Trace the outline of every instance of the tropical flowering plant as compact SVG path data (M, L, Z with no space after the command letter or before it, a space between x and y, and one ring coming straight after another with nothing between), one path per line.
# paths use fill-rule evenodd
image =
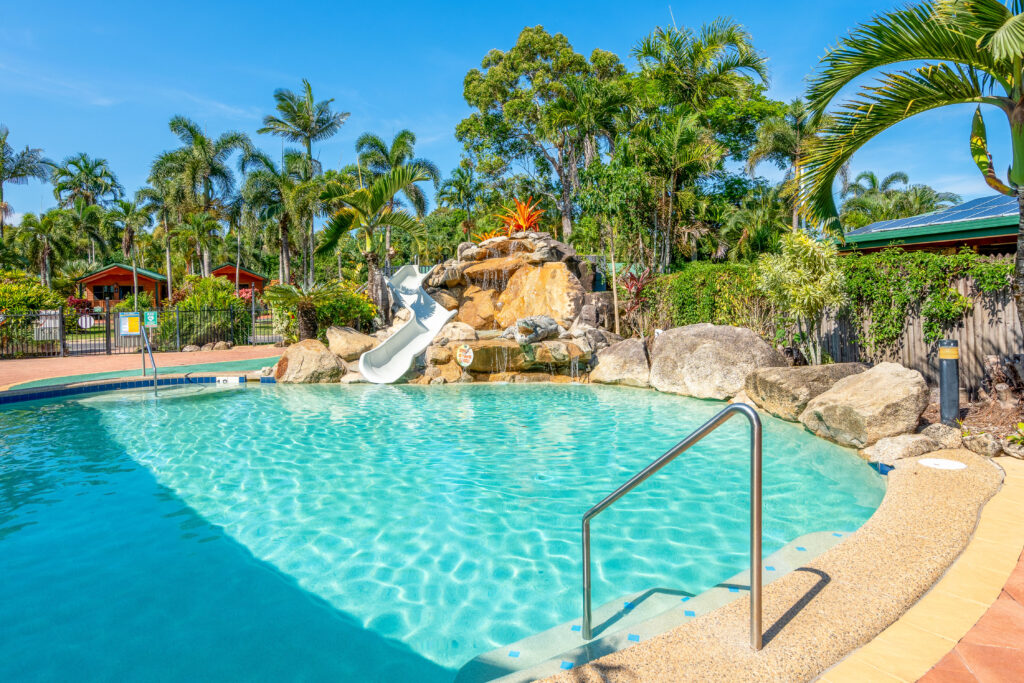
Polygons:
M503 213L497 216L502 222L506 234L510 235L515 232L530 231L537 231L540 219L543 215L543 210L536 208L539 202L529 197L525 203L515 197L513 206L505 207Z

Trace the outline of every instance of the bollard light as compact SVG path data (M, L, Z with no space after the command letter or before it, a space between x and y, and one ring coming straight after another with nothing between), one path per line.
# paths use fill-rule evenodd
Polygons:
M940 414L941 422L948 426L956 427L960 416L959 389L959 350L957 341L948 339L939 341L938 352L940 367Z

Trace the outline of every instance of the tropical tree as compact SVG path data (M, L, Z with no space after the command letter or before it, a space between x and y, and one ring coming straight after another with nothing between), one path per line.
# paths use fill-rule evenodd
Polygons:
M476 177L473 167L458 166L450 176L441 183L437 193L437 200L439 204L464 210L466 214L466 221L463 227L467 236L474 226L472 212L481 198L485 190L485 184Z
M848 197L860 197L878 194L887 195L909 184L909 177L907 173L900 171L893 172L881 179L873 171L863 171L856 176L853 182L843 188L841 195L844 199Z
M51 181L54 187L54 197L62 207L71 206L77 199L81 199L88 205L102 204L110 200L115 200L121 197L124 191L110 167L106 159L89 157L85 152L66 158L53 168Z
M823 124L827 123L827 118L814 118L803 99L797 98L788 105L784 114L767 119L758 127L756 140L749 153L746 169L752 174L760 163L766 161L774 163L778 168L787 170L787 180L791 190L787 194L796 195L803 183L802 166L810 146L816 138ZM794 230L799 228L800 209L799 202L794 200L792 204L792 226Z
M751 93L756 81L766 81L766 61L753 47L751 36L741 25L727 18L719 18L695 32L686 28L658 28L639 42L631 52L640 64L642 74L657 84L663 102L671 106L686 105L697 111L704 111L719 97L745 97Z
M210 266L209 259L213 247L220 238L222 227L216 216L210 212L202 211L196 211L187 215L182 223L176 229L177 236L185 241L190 249L200 261L203 277L209 277ZM187 257L187 261L191 265L191 257ZM193 271L190 265L189 270Z
M1017 196L1020 215L1013 287L1020 320L1024 326L1024 48L1024 0L941 0L925 2L881 15L857 27L823 58L820 72L812 80L809 92L810 108L822 116L842 88L863 74L907 61L925 61L921 66L881 73L875 82L864 86L832 114L832 122L824 126L804 165L808 179L803 199L819 220L834 232L839 231L832 185L839 170L859 148L884 130L919 113L944 106L967 103L977 104L970 139L972 154L987 183L1001 193ZM981 105L993 107L1008 117L1011 144L1010 165L1006 184L997 177L989 152Z
M261 134L271 134L292 142L302 143L305 150L307 163L306 168L307 174L302 180L308 180L319 173L319 165L313 157L312 142L325 140L335 135L350 115L348 112L334 112L331 108L332 99L316 102L309 81L302 79L303 89L302 94L297 94L287 89L277 89L274 94L278 116L269 115L264 118L263 125L257 132ZM311 286L314 270L313 266L314 222L311 216L308 223L308 235L305 241L308 247L305 257L308 259L307 282Z
M904 172L895 172L880 180L873 172L865 171L858 175L853 183L849 184L841 194L843 200L839 213L840 224L846 232L875 222L915 216L936 211L960 203L962 198L954 193L937 191L929 186L921 184L906 186L910 178Z
M137 194L137 199L118 199L113 202L105 217L108 223L120 237L121 249L123 257L131 262L133 280L133 301L138 309L138 284L136 239L138 231L152 224L152 217L147 207L140 202Z
M108 248L104 225L105 210L99 205L89 205L83 197L77 197L69 208L65 210L65 219L68 225L69 233L81 240L87 240L88 263L91 268L97 261L97 248L102 255L108 253Z
M395 195L411 184L428 180L428 174L420 166L399 166L377 177L369 187L346 192L347 188L336 181L328 184L320 198L334 211L326 225L318 253L330 253L345 235L353 233L363 242L363 255L367 265L368 275L367 292L387 325L391 320L391 298L389 289L379 267L379 250L382 232L388 228L401 232L415 240L423 236L423 228L416 218L401 209L391 209Z
M182 201L180 186L174 177L161 178L152 175L149 179L150 185L139 190L136 195L138 200L144 203L145 210L156 217L156 227L152 236L163 243L165 267L165 275L167 279L167 294L170 299L173 295L172 241L176 235L175 220L179 205Z
M730 261L752 260L763 253L777 251L780 245L780 239L788 230L786 223L787 213L786 205L781 197L779 188L757 188L744 198L740 205L734 208L726 218L719 235L720 245L717 256L727 256Z
M0 123L0 243L3 243L5 222L13 212L11 206L4 200L4 184L25 184L32 178L44 181L48 179L53 165L43 155L41 149L25 147L21 152L15 152L13 147L8 143L9 129Z
M181 116L176 116L170 120L170 128L183 144L180 148L159 154L151 169L151 177L163 179L174 179L180 189L182 201L190 211L208 214L219 209L218 200L231 194L234 187L234 177L229 164L231 157L237 150L245 154L252 150L249 138L243 133L231 131L214 138L207 136L196 122ZM202 256L202 273L204 277L209 276L210 264L209 242L204 242Z
M52 287L53 262L56 256L65 257L72 253L73 241L69 235L64 212L59 209L53 209L38 216L29 212L23 216L19 226L14 229L14 241L21 249L29 261L35 263L38 268L42 284L47 287Z
M264 296L271 307L287 309L295 311L298 335L299 341L317 338L319 325L317 317L317 307L327 304L336 299L339 294L337 283L322 283L307 287L299 287L289 284L283 284L271 285L264 290Z
M588 168L599 156L599 142L604 141L610 154L614 152L614 143L618 131L622 126L624 116L633 102L629 92L617 82L604 80L591 76L583 78L572 76L565 80L566 91L553 102L549 111L551 124L555 127L572 131L578 142L571 149L576 150L577 145L582 147L584 169Z

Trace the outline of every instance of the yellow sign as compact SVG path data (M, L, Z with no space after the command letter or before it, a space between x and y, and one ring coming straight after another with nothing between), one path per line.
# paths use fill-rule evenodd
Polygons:
M131 336L140 334L140 319L138 313L121 313L119 316L119 330L121 336Z
M465 368L472 364L474 357L474 353L471 347L465 344L462 344L455 349L455 356L456 360L459 365Z
M958 347L939 347L938 354L940 359L959 359L959 351Z

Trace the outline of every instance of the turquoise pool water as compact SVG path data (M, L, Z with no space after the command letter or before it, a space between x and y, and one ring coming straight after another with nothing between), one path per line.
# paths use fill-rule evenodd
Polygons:
M108 679L450 681L459 667L475 655L580 615L579 518L588 507L721 408L721 404L626 388L556 385L466 385L431 387L269 385L236 389L190 388L118 393L0 408L0 680ZM593 531L595 604L656 585L698 593L745 567L747 560L747 426L735 419L594 521ZM853 453L817 440L796 426L768 418L765 425L765 554L801 534L818 530L854 530L870 516L884 495L884 481Z

